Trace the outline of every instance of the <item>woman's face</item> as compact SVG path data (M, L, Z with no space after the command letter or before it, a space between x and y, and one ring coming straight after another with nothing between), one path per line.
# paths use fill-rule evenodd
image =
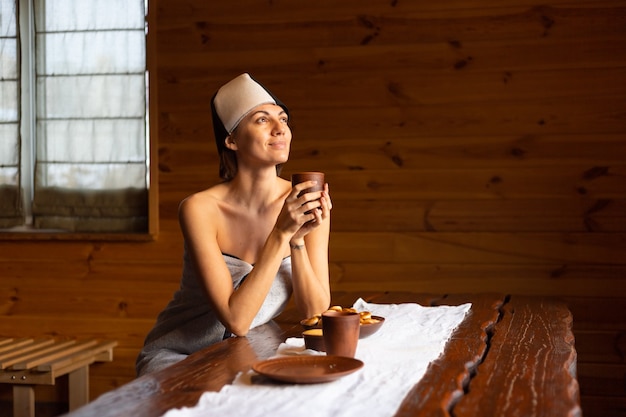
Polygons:
M273 166L284 163L288 160L292 135L288 122L288 116L282 107L274 104L265 104L256 107L244 118L226 141L230 148L236 151L239 165L249 163L267 163Z

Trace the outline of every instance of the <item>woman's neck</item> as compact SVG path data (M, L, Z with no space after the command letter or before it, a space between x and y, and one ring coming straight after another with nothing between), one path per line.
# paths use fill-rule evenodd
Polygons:
M263 211L276 202L276 200L283 196L284 190L279 185L280 179L277 175L274 168L270 171L239 171L237 175L229 183L228 198L231 202L246 208L252 211Z

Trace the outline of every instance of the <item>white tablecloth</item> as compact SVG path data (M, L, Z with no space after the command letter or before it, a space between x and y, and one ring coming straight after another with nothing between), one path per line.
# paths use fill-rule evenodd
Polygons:
M385 323L377 333L359 341L355 357L364 362L364 367L354 373L331 382L316 384L254 384L256 372L251 370L238 375L231 385L224 386L220 392L204 392L196 406L169 410L164 417L206 417L211 416L230 417L282 417L337 417L392 416L397 410L407 393L423 376L429 363L439 357L453 331L463 320L472 305L426 307L416 304L372 304L359 299L353 306L360 311L369 311L373 314L385 317ZM321 353L305 349L302 338L290 338L279 346L276 356L316 354Z

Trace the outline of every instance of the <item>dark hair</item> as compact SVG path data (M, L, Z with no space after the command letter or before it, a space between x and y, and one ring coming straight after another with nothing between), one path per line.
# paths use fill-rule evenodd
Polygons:
M223 180L228 181L232 179L237 172L237 161L235 152L227 148L224 141L229 134L223 124L216 111L214 101L217 94L216 91L211 100L212 122L219 160L219 175Z

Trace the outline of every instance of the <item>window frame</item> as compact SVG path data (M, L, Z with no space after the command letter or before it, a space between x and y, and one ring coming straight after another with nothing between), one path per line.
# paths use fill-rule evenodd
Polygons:
M26 228L22 230L0 229L0 241L21 240L39 240L43 241L52 240L57 241L61 240L84 241L152 241L157 239L159 232L158 169L158 121L157 98L157 65L156 42L156 0L147 0L146 20L147 24L146 43L146 67L148 86L147 92L148 110L148 142L147 157L149 179L148 186L148 230L144 232L124 232L120 233L108 232L64 232ZM20 74L23 74L22 64L24 60L20 51ZM21 14L18 18L18 28L22 25ZM24 100L20 100L20 106L23 106ZM32 100L28 100L28 105L32 105ZM27 57L30 67L31 58ZM15 0L19 4L23 0ZM20 159L25 157L21 154Z

